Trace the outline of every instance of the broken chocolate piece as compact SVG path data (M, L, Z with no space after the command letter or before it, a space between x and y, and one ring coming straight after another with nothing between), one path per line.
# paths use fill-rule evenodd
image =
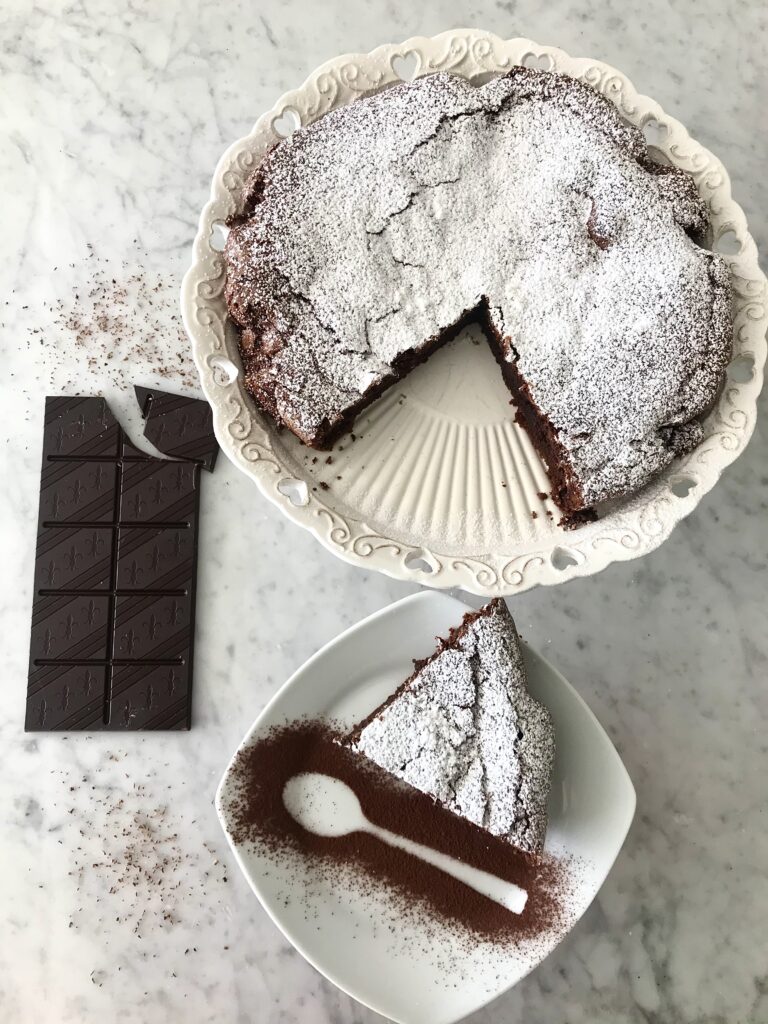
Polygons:
M171 457L199 462L208 472L213 470L219 449L213 429L212 411L210 405L205 401L184 396L180 396L137 386L134 389L145 420L144 436L161 452Z

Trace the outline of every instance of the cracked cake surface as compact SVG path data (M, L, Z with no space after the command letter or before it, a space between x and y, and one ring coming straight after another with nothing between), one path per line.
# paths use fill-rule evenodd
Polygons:
M554 734L549 712L528 693L519 642L513 619L503 601L495 599L478 612L467 614L461 624L427 661L416 663L414 674L385 702L351 733L347 744L410 785L429 795L453 812L526 851L539 852L543 846L547 822L547 803L554 759Z
M694 243L709 228L706 209L689 174L651 161L642 131L623 120L615 106L587 85L560 74L517 68L477 88L458 75L438 74L396 86L337 109L299 130L268 153L250 180L225 248L227 309L239 328L246 386L265 410L308 444L325 448L351 425L357 413L438 346L467 317L479 316L518 408L518 416L549 468L555 500L569 513L636 489L703 437L699 420L718 396L731 346L730 283L724 259Z

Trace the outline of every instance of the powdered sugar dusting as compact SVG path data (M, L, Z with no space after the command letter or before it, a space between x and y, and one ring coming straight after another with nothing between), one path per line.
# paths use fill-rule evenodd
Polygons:
M728 274L721 258L696 246L688 235L706 229L706 213L689 176L649 164L644 139L600 94L565 76L517 68L477 90L458 76L435 75L344 106L283 142L266 158L250 185L246 220L231 231L226 248L228 308L241 326L247 385L267 410L310 443L396 375L399 360L480 306L529 386L534 401L554 425L588 505L638 487L701 438L697 419L715 399L730 349Z
M353 748L417 789L432 796L450 810L527 851L537 851L543 847L547 820L546 807L554 758L554 736L549 712L528 694L515 625L505 604L497 599L467 621L453 643L436 653L383 709L374 715L353 738Z

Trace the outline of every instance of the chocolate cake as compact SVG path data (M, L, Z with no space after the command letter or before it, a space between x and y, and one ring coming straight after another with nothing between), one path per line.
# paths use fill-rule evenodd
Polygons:
M352 731L345 744L453 812L528 852L539 852L543 847L547 821L547 801L554 759L554 735L549 712L529 695L516 627L505 603L497 598L478 612L469 613L429 659L415 663L415 671L393 695Z
M226 302L239 331L246 385L264 410L308 445L323 449L351 427L357 414L471 319L480 319L517 408L517 415L549 469L553 497L570 518L603 500L634 491L703 437L699 418L711 407L721 386L731 344L729 276L723 258L700 247L709 223L692 176L651 161L642 132L624 120L615 106L592 88L564 75L518 67L478 88L457 75L437 74L390 88L331 112L272 148L250 179L226 245Z

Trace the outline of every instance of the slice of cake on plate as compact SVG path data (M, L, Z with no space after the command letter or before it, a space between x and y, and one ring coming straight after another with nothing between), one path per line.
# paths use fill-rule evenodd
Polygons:
M496 598L478 612L468 613L429 659L415 663L415 671L390 697L352 731L347 741L350 747L452 811L527 852L539 852L543 847L547 823L547 803L554 759L554 734L549 712L529 694L516 626L504 602Z

